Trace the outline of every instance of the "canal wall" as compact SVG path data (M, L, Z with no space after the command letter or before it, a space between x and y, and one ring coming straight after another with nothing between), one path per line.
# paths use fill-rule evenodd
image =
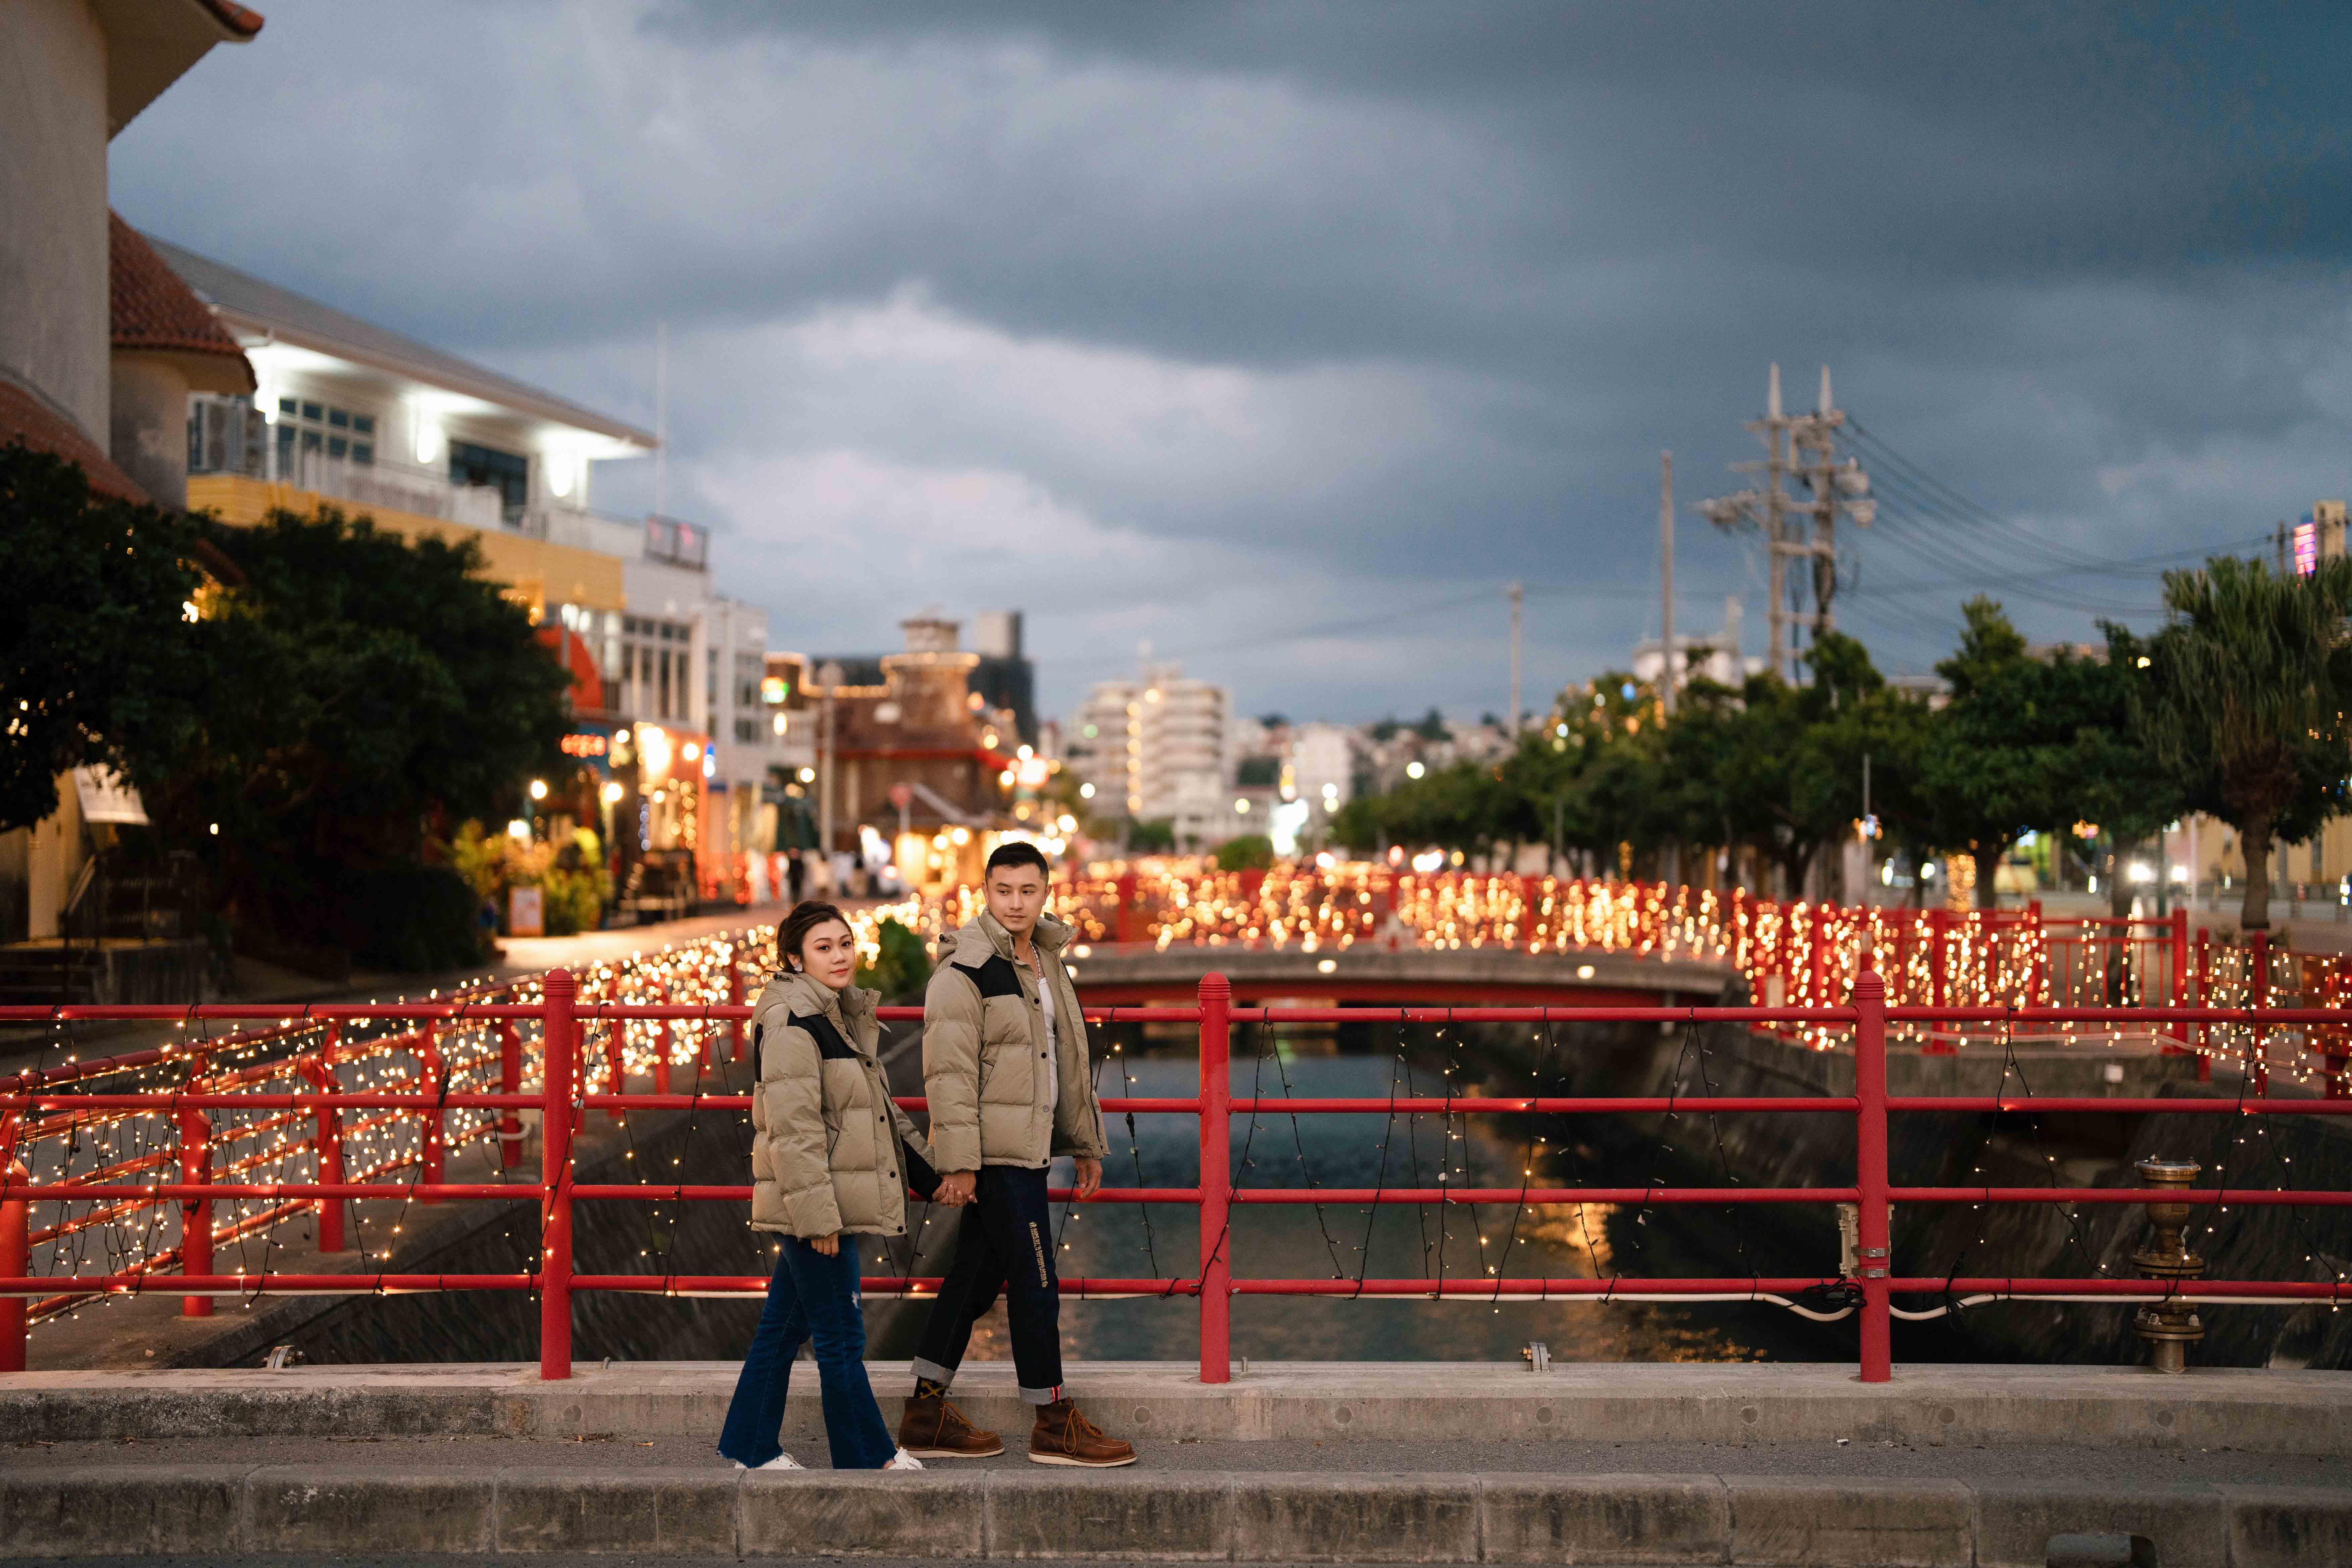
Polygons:
M2139 1186L2133 1164L2144 1158L2196 1159L2206 1168L2198 1184L2352 1190L2352 1128L2336 1117L2063 1113L2050 1115L1902 1112L1890 1118L1890 1166L1895 1185ZM1853 1119L1848 1115L1681 1114L1669 1118L1562 1118L1565 1134L1601 1149L1616 1184L1655 1178L1682 1184L1843 1185L1854 1181ZM1898 1205L1892 1222L1892 1271L1898 1276L2136 1277L2129 1256L2147 1233L2139 1205ZM1816 1050L1728 1025L1654 1033L1651 1025L1586 1030L1565 1063L1560 1094L1779 1096L1852 1095L1854 1068L1850 1050ZM1976 1044L1947 1056L1889 1045L1889 1091L1896 1095L2024 1093L2051 1097L2231 1098L2235 1089L2195 1081L2195 1058L2142 1049ZM2323 1281L2352 1273L2352 1215L2343 1209L2239 1205L2197 1217L2188 1237L2212 1279ZM1941 1324L1968 1359L2084 1364L2137 1363L2146 1359L2127 1306L1996 1302L1953 1313ZM2191 1352L2192 1363L2210 1366L2352 1368L2352 1316L2320 1303L2277 1307L2218 1306L2203 1312L2208 1338ZM1763 1271L1836 1270L1835 1212L1825 1205L1743 1209L1738 1223Z

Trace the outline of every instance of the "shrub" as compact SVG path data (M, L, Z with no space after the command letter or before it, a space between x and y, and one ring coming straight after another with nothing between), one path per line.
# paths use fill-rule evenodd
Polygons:
M1215 864L1218 869L1227 871L1266 869L1274 864L1275 853L1271 838L1262 835L1247 835L1229 840L1218 848L1215 855Z

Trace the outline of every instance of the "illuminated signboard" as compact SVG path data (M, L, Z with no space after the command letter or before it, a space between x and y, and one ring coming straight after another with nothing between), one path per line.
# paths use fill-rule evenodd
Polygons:
M2306 521L2296 525L2294 533L2294 559L2295 574L2307 577L2315 572L2318 554L2317 527L2314 521Z
M563 736L561 742L561 749L564 754L577 758L603 757L607 754L609 742L601 733L572 733Z
M763 702L769 705L780 705L786 701L791 689L791 682L784 677L772 675L764 678L761 684L761 694Z

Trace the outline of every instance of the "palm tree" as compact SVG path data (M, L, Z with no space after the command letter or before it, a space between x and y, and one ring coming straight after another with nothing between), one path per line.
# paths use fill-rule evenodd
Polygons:
M2133 709L2161 765L2190 782L2190 802L2229 822L2240 835L2248 873L2242 922L2247 931L2268 929L2270 850L2283 827L2291 842L2345 808L2347 766L2352 763L2352 559L2326 559L2311 576L2281 575L2261 562L2222 557L2210 560L2202 571L2172 571L2164 577L2169 622L2147 647L2146 679L2135 694Z

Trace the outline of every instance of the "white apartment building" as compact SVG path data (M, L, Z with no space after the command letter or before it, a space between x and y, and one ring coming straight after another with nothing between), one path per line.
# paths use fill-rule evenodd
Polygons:
M1285 798L1307 801L1317 816L1309 821L1328 817L1353 796L1356 768L1357 735L1351 728L1330 722L1311 722L1292 727L1282 784Z
M262 384L255 398L191 397L187 437L190 501L242 524L278 506L306 512L322 501L341 505L401 535L469 539L482 549L488 571L542 622L577 635L603 679L603 707L577 715L584 730L635 726L635 747L663 777L630 793L607 829L640 850L690 848L709 875L725 881L732 855L754 847L759 799L776 740L762 695L767 615L711 590L708 530L660 516L625 521L589 510L593 462L650 453L655 436L152 237L154 248L242 344Z
M1068 742L1071 766L1084 784L1094 785L1097 809L1141 820L1175 819L1180 844L1189 837L1203 844L1219 842L1250 827L1232 823L1231 802L1224 798L1232 776L1233 725L1231 692L1220 686L1183 676L1178 665L1148 666L1136 679L1096 683L1075 719Z

